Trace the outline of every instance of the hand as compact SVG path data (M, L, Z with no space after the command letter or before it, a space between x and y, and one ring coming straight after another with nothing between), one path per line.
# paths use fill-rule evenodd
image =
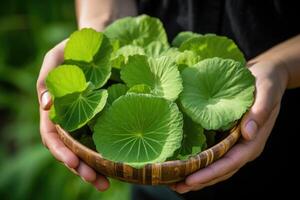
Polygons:
M51 106L51 97L45 86L45 80L48 73L54 68L63 62L63 57L64 49L66 42L66 40L60 43L47 53L44 59L37 82L37 91L39 100L40 108L40 130L41 136L43 143L50 151L57 160L65 164L71 171L77 175L81 176L82 179L94 185L97 189L101 191L105 191L109 187L109 183L106 177L96 173L95 171L77 157L71 150L67 148L64 144L59 138L57 132L53 123L49 120L48 115L48 111Z
M194 173L187 177L185 181L169 186L175 191L179 193L186 193L184 192L199 190L207 186L209 186L225 180L229 178L237 172L242 166L258 157L262 152L273 127L279 112L281 99L286 88L288 75L284 68L275 62L267 61L268 62L261 61L251 66L250 69L253 74L256 78L256 95L254 104L246 115L242 119L241 125L242 137L234 147L229 151L219 160L205 168Z

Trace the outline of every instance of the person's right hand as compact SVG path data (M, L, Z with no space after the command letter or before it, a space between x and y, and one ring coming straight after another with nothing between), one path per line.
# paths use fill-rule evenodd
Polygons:
M40 109L40 131L43 144L46 146L57 160L63 163L74 173L79 176L85 181L90 183L94 185L98 190L103 191L107 190L109 187L109 182L107 178L102 175L98 174L91 168L87 164L82 161L69 149L68 149L60 139L57 133L56 129L54 125L50 120L48 116L48 111L50 108L52 103L51 100L51 96L47 90L45 84L45 80L49 72L54 68L61 64L63 61L64 48L67 40L64 40L48 52L45 57L41 68L37 82L37 92L39 101Z

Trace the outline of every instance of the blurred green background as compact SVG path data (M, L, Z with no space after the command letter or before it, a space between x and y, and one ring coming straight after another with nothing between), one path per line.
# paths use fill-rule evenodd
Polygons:
M56 161L46 148L42 146L39 134L39 127L38 104L36 94L35 84L43 58L46 52L59 42L65 38L76 29L76 23L74 7L74 2L65 0L13 0L9 1L2 1L0 9L0 128L0 199L20 199L24 200L28 199L32 200L39 199L50 200L65 199L72 200L83 199L87 200L91 199L103 199L107 200L120 199L120 193L122 196L122 200L129 198L129 184L124 183L112 180L110 189L106 192L99 192L66 169L63 165Z

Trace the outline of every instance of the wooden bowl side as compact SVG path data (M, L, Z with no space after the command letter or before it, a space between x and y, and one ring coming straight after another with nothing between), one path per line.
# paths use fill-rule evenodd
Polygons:
M150 185L158 185L174 183L183 180L188 175L200 169L205 167L221 157L235 144L240 136L240 125L238 125L231 130L228 136L218 143L210 148L196 155L191 157L187 160L182 161L182 160L169 161L161 163L149 164L139 169L134 168L128 165L111 161L103 158L100 154L83 145L73 138L70 134L65 131L57 124L56 128L61 139L67 147L71 149L76 155L99 173L113 178L132 183Z

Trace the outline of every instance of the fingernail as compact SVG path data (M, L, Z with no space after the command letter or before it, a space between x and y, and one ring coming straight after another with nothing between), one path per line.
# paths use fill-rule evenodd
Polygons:
M109 185L107 185L107 183L103 180L100 179L102 178L97 178L96 181L94 181L93 185L95 186L97 190L102 191L104 191L108 189Z
M51 103L51 97L48 91L47 91L43 93L41 98L42 108L45 109L49 108Z
M180 189L179 191L176 191L181 194L183 194L189 191L191 189L189 188L182 188L184 189Z
M247 133L249 140L251 140L255 138L258 127L256 122L252 120L251 120L246 124L245 129Z

